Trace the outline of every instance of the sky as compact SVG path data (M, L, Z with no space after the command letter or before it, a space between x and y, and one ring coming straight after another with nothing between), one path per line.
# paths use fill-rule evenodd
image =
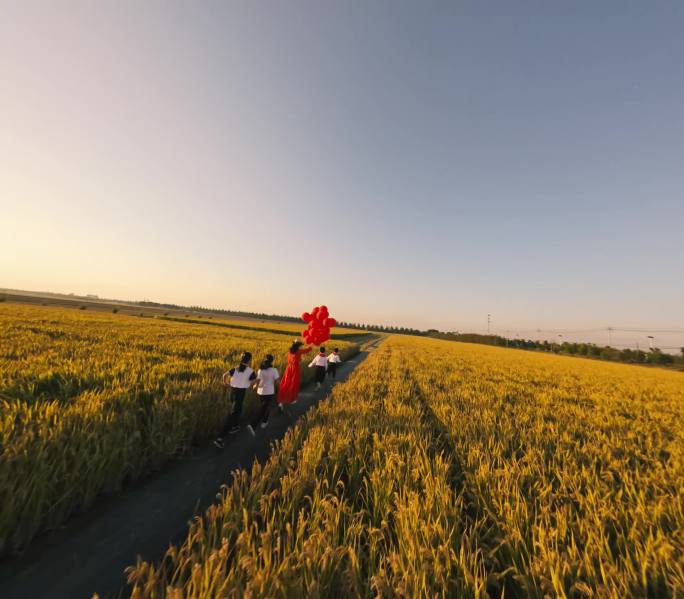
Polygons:
M684 5L680 2L247 2L40 2L6 0L0 3L0 286L292 314L325 302L339 320L467 331L486 331L489 313L493 332L536 329L581 330L606 326L684 329Z

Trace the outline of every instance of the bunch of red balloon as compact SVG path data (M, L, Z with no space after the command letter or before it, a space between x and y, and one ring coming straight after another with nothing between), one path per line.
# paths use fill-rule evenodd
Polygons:
M337 321L329 316L328 307L324 306L315 307L311 312L304 312L301 317L304 322L308 323L308 328L303 331L302 336L304 340L307 344L319 345L330 339L330 328L337 326Z

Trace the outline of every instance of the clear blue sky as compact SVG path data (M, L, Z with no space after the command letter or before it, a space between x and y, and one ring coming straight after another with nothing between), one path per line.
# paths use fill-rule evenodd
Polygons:
M0 286L294 313L324 301L339 319L482 331L491 312L494 330L612 326L684 327L684 5L680 2L475 3L319 2L12 2L0 5Z

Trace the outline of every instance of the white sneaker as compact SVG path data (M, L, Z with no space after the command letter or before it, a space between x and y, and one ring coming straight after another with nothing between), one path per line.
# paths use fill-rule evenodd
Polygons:
M320 383L316 383L316 390L320 390L321 386L321 384Z
M250 434L254 437L256 436L256 434L251 424L248 424L247 427L246 427Z
M260 425L262 429L264 429L268 427L268 422L262 422L261 425Z
M278 404L279 411L282 413L284 413L284 408L283 404Z

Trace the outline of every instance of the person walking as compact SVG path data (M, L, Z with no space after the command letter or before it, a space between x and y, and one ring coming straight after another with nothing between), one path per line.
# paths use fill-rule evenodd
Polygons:
M267 354L260 366L254 386L261 402L260 409L247 427L248 431L254 436L256 435L255 429L260 425L262 429L268 427L269 409L271 404L275 397L275 386L279 376L279 372L273 365L274 356L270 354Z
M337 365L342 362L338 352L339 352L338 348L334 348L330 355L328 357L328 368L327 373L330 378L334 381L336 377Z
M289 350L288 357L288 363L283 375L277 395L277 402L282 412L284 405L297 403L301 382L301 371L300 367L301 357L311 351L311 347L302 348L303 344L300 340L295 340Z
M315 376L316 386L316 390L320 390L321 386L325 379L328 363L328 359L325 354L325 347L321 346L318 354L312 361L309 365L309 367L316 367Z
M250 385L256 378L256 374L253 369L249 367L252 357L251 352L244 352L241 357L239 366L231 369L223 374L222 380L224 385L230 385L230 396L233 402L231 413L227 418L223 427L219 435L214 441L214 445L219 449L224 449L224 437L228 434L234 434L240 431L239 424L244 400L246 392Z

